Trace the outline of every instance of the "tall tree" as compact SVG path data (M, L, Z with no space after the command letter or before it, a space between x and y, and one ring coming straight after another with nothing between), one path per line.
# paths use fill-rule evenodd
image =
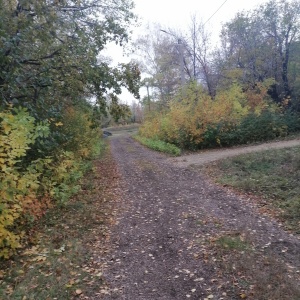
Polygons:
M139 64L140 64L142 72L148 77L148 83L154 92L153 98L160 101L165 105L175 92L179 88L181 84L180 60L181 51L177 36L168 29L167 33L161 31L162 26L159 24L155 24L151 29L150 25L147 30L148 32L144 36L140 36L136 41L136 46Z
M209 94L213 98L215 95L216 89L216 85L215 78L213 70L211 45L210 36L203 23L197 19L196 15L192 16L187 37L185 40L186 53L189 57L188 62L189 60L192 77L191 75L190 78L199 82L206 88Z
M233 20L225 24L222 33L222 44L225 50L223 52L227 67L225 71L233 73L239 74L239 80L246 86L253 86L258 81L263 81L268 78L273 78L276 83L272 92L272 96L276 101L280 101L290 96L292 89L289 80L289 75L290 51L293 44L299 39L300 13L300 3L297 1L277 0L272 0L251 11L238 13Z
M294 109L298 111L300 111L300 41L296 42L295 42L291 45L290 52L289 75L289 79L290 85L292 89L292 104Z
M122 65L116 68L110 68L106 60L101 60L99 55L107 43L112 41L121 45L128 40L128 27L134 18L132 11L133 3L129 0L83 0L79 1L71 0L52 1L48 0L1 0L0 13L0 99L2 107L11 103L27 107L35 117L39 119L51 116L51 111L60 110L64 106L85 99L96 97L98 101L104 103L107 91L121 94L121 86L125 86L138 97L137 81L139 77L138 69L134 64Z
M270 40L272 47L272 54L276 62L275 71L275 79L279 84L278 94L280 98L285 98L291 96L291 89L289 81L288 70L291 46L300 36L300 2L295 0L291 1L283 0L278 1L272 0L262 6L256 11L260 22L263 24L263 34Z

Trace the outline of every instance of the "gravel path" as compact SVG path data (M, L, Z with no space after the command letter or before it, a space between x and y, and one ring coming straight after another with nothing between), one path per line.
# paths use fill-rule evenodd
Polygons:
M207 249L204 242L223 233L237 232L250 236L254 247L258 251L269 251L273 257L277 257L286 263L291 265L295 271L300 270L300 243L299 238L285 232L277 222L259 214L257 208L248 201L216 186L206 179L197 171L184 167L191 163L190 157L171 159L166 156L147 149L126 136L111 139L112 152L123 179L122 187L124 193L118 218L115 226L112 230L111 239L113 249L108 258L108 266L104 273L104 277L109 287L109 292L103 299L153 300L166 299L236 299L222 288L215 278L224 276L219 274L211 254L204 260ZM214 151L213 159L222 158L221 152ZM211 152L203 154L211 160ZM191 162L195 163L195 154Z

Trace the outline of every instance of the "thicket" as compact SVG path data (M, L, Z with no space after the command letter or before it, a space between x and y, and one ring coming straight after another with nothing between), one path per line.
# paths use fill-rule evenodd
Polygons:
M267 81L263 83L257 83L253 89L243 90L238 84L234 84L226 90L218 91L215 98L211 98L209 94L202 89L199 85L192 83L178 95L178 98L171 101L168 108L163 111L152 112L141 127L139 132L141 136L148 138L159 140L179 146L181 148L193 150L210 147L230 146L235 145L268 140L289 135L290 133L300 131L300 115L288 109L288 102L284 105L280 106L271 101L267 92L271 82Z
M126 42L128 38L127 28L134 17L131 11L133 5L130 0L100 0L70 1L24 0L20 1L0 0L0 225L0 258L8 258L29 240L27 235L32 225L53 205L63 205L80 187L80 179L88 167L89 161L99 150L101 135L100 129L101 115L107 111L107 98L114 97L114 116L123 111L119 107L117 95L121 93L121 87L125 87L138 98L139 69L132 63L110 67L107 59L99 55L107 43L114 42L120 45Z
M99 129L89 129L89 122L86 116L70 111L66 112L66 127L61 121L52 125L58 128L56 134L62 136L70 141L57 148L55 152L46 154L38 147L47 145L51 136L51 121L38 122L23 108L12 108L0 113L0 196L1 200L0 207L0 257L9 258L25 241L26 230L53 205L63 205L80 188L79 181L88 165L87 159L91 158L97 153L95 145L99 145L100 135ZM34 147L38 153L31 153Z

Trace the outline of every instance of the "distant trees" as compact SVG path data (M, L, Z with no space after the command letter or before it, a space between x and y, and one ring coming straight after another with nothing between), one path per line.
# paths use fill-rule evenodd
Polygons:
M273 81L268 93L277 104L287 100L295 108L299 106L299 76L300 55L299 51L300 17L300 2L295 0L270 0L269 2L262 4L253 10L240 12L231 20L224 24L220 37L220 43L218 47L212 47L210 37L203 24L196 16L192 17L187 32L183 33L168 29L172 36L159 32L160 26L156 24L156 30L151 32L143 41L139 39L138 43L143 54L143 65L148 67L143 70L153 79L160 91L168 91L169 93L159 93L158 98L162 98L167 94L171 95L180 87L179 74L179 53L175 38L179 38L183 41L184 51L184 62L185 78L187 83L194 80L201 84L213 99L220 90L228 87L234 82L241 84L244 90L253 90L258 82Z
M131 113L131 121L134 123L141 123L143 120L143 112L141 104L136 102L137 101L133 101L130 107Z
M295 56L291 57L291 50L299 39L300 27L300 5L299 1L291 1L283 0L279 1L271 0L265 4L261 5L255 10L248 12L244 12L237 14L233 20L225 24L222 33L222 44L224 49L227 71L236 69L241 70L239 80L247 86L253 86L257 81L261 82L268 78L274 78L274 84L270 93L272 97L276 102L280 102L292 96L294 88L291 81L292 79L290 74L291 66L296 64L299 59Z
M194 80L198 82L201 82L206 89L209 95L213 98L216 93L216 77L214 73L213 66L212 46L209 32L205 29L204 24L197 19L195 14L191 19L189 31L185 40L186 55L188 56L188 60L190 65L191 72L190 80Z
M180 51L177 38L162 32L160 24L155 24L152 29L149 26L148 33L140 37L136 41L136 47L141 71L147 74L148 84L153 92L153 98L160 101L164 106L173 97L180 86Z

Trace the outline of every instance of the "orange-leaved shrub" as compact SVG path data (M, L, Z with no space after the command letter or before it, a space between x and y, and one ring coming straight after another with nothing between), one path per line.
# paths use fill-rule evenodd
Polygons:
M154 139L158 139L180 146L178 147L193 149L199 148L205 142L207 132L217 130L225 131L239 123L242 118L248 114L251 108L248 104L246 95L238 85L233 84L230 89L219 92L213 100L198 84L191 83L186 90L182 91L177 100L172 101L168 110L164 112L157 112L148 117L144 123L140 128L140 135ZM215 140L220 143L216 135Z
M149 114L139 131L140 135L148 138L160 140L177 145L182 148L194 150L201 148L224 146L228 146L253 142L273 139L280 136L285 136L290 133L300 131L300 115L290 110L284 105L280 106L272 102L268 94L269 87L272 83L271 79L264 82L258 83L246 89L242 89L238 84L234 83L227 89L218 91L213 100L200 86L195 83L190 84L185 90L181 91L177 98L172 100L166 110Z

